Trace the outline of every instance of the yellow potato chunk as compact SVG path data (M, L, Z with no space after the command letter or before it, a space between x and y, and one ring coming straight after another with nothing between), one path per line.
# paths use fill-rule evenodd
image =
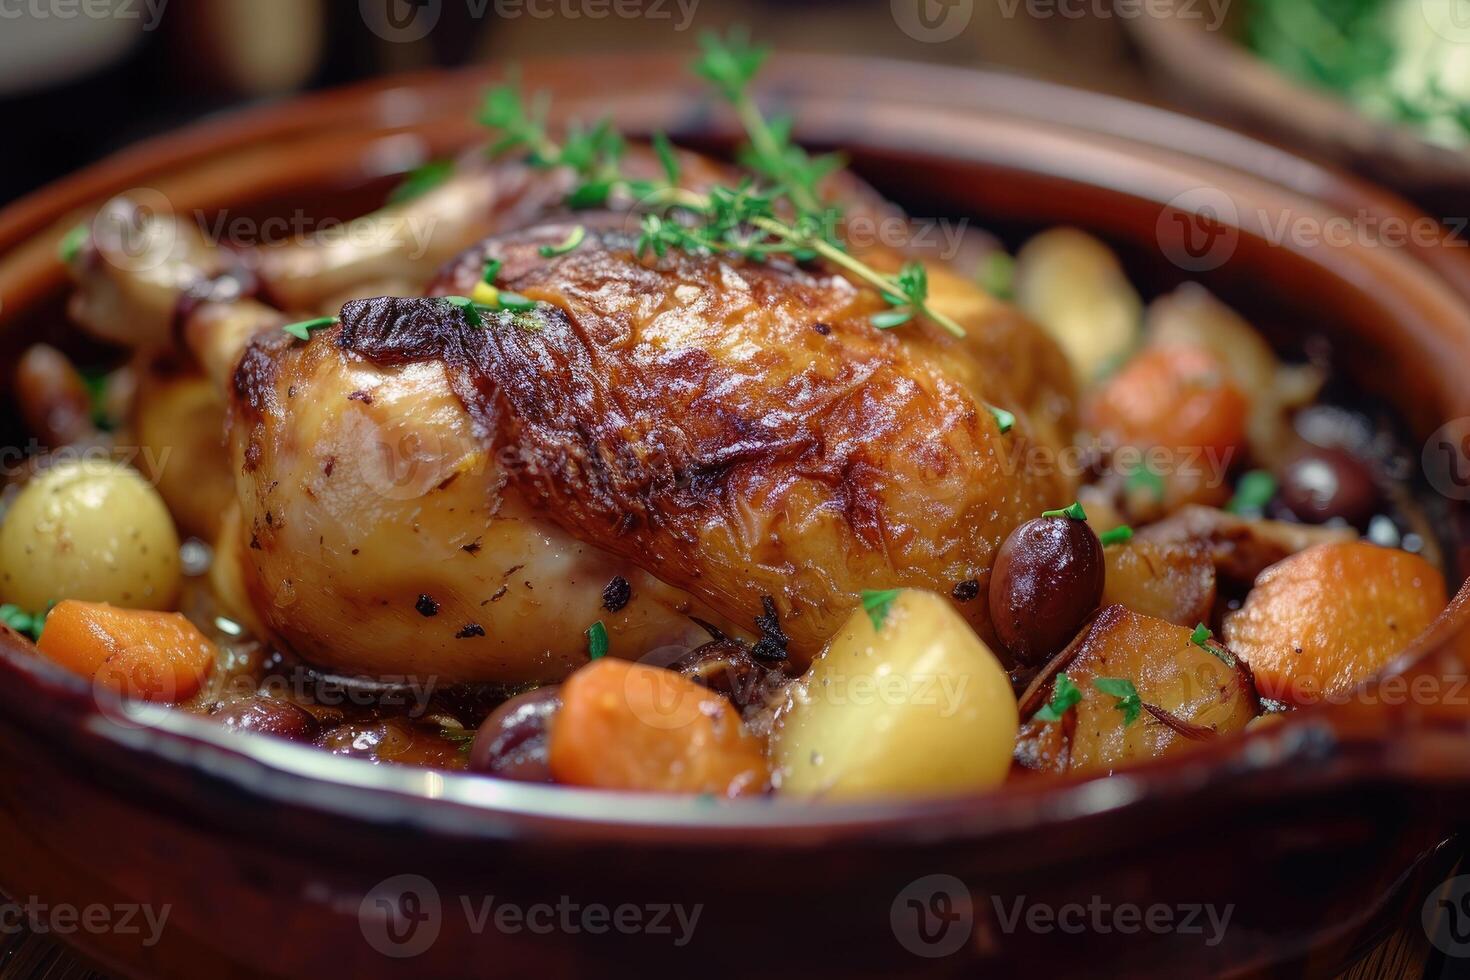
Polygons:
M166 610L173 605L180 587L179 540L171 517L157 491L136 471L119 463L100 460L75 460L59 463L36 477L18 494L0 527L0 598L35 613L62 599L78 599L129 608Z
M1000 785L1009 769L1018 716L1011 684L998 658L941 596L922 590L899 590L888 603L856 611L792 690L778 715L771 739L772 760L781 792L834 798L910 797L962 793Z

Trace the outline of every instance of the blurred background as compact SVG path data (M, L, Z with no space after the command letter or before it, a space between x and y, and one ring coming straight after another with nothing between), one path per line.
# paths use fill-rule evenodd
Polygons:
M1159 103L1181 103L1387 180L1420 200L1463 214L1470 205L1470 167L1464 147L1470 135L1470 0L332 0L0 0L0 118L10 136L8 152L0 156L0 204L139 139L230 108L393 72L595 50L693 49L698 33L739 23L775 46L998 67Z

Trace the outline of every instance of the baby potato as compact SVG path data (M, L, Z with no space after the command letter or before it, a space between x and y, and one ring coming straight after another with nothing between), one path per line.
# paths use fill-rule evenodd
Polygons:
M225 409L213 384L203 376L156 369L145 374L140 383L133 418L138 441L153 462L157 489L183 529L209 541L218 533L222 514L234 497L234 486L224 441Z
M1016 303L1051 334L1068 356L1079 380L1084 384L1100 377L1125 357L1139 342L1142 304L1114 254L1106 245L1076 228L1059 228L1042 232L1028 241L1018 255L1015 274Z
M998 786L1007 775L1019 715L1009 680L997 657L943 598L925 590L897 590L891 595L870 595L863 608L857 609L789 694L777 717L769 745L781 792L839 798L941 795Z
M1231 649L1249 663L1262 695L1298 705L1343 694L1384 667L1432 623L1448 602L1442 573L1418 555L1357 541L1315 545L1267 568L1256 581L1242 608L1224 619L1224 636Z
M124 608L165 609L172 607L180 588L179 540L168 511L158 493L137 472L119 463L100 460L75 460L59 463L35 477L16 497L0 528L0 597L25 609L39 611L58 600L73 599L107 603Z

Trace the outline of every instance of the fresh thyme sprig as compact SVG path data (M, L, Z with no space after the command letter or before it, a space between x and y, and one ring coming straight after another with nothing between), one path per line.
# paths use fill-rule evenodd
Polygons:
M696 73L712 82L740 116L750 141L743 162L772 185L764 189L747 180L735 188L715 186L705 195L680 187L677 157L664 134L654 134L654 147L665 173L666 182L629 179L619 169L626 143L605 119L589 130L574 129L560 145L547 134L545 100L527 104L517 81L495 86L486 95L479 122L501 134L491 152L524 151L535 166L572 168L579 180L565 203L574 208L603 206L616 190L628 192L645 212L635 250L640 257L650 253L661 259L671 250L736 256L759 263L780 255L796 261L824 260L877 290L892 307L871 317L875 326L889 330L922 315L956 337L966 335L961 325L929 305L927 272L920 262L906 263L897 275L888 275L849 255L833 238L841 212L823 205L816 185L842 163L839 157L812 158L790 140L790 120L767 121L749 94L749 86L767 56L767 50L751 46L742 33L725 40L709 34L700 41L704 52L694 66ZM791 220L777 212L793 212Z

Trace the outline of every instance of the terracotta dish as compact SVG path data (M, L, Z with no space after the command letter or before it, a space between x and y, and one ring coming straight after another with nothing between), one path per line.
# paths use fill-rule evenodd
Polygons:
M1099 780L1035 779L979 796L928 802L805 805L777 799L720 802L583 792L342 758L280 740L241 737L194 715L116 699L37 657L12 633L0 637L0 887L50 904L139 903L171 909L160 942L116 931L67 937L103 968L139 977L657 974L663 972L781 976L974 975L1161 976L1332 975L1423 904L1456 856L1445 848L1470 800L1470 596L1462 589L1426 635L1360 695ZM1281 220L1357 214L1425 221L1398 197L1235 133L1157 109L1002 75L878 61L777 56L762 78L762 95L791 108L802 144L843 149L856 172L916 214L965 216L1011 240L1061 222L1092 232L1119 252L1132 279L1149 295L1195 279L1250 317L1283 350L1316 332L1333 339L1334 368L1360 396L1393 404L1414 447L1447 420L1470 416L1470 258L1434 233L1401 246L1271 240ZM493 70L399 78L222 118L129 150L0 211L0 377L34 339L83 350L62 313L66 287L55 249L68 228L115 193L156 188L181 212L352 214L372 209L404 169L475 141L471 114ZM683 143L720 150L736 140L735 120L685 82L683 59L643 56L529 62L522 69L527 86L549 88L562 115L609 114L632 135L663 128ZM480 917L490 897L500 906L697 906L699 921L683 946L670 931L500 928ZM1128 932L1028 927L1015 910L1089 908L1098 905L1229 910L1228 928L1144 928ZM1435 519L1458 584L1470 568L1460 504L1440 499ZM1205 269L1178 236L1206 206L1230 253ZM407 913L416 930L390 935L383 908ZM1430 694L1407 698L1398 685L1416 679Z

